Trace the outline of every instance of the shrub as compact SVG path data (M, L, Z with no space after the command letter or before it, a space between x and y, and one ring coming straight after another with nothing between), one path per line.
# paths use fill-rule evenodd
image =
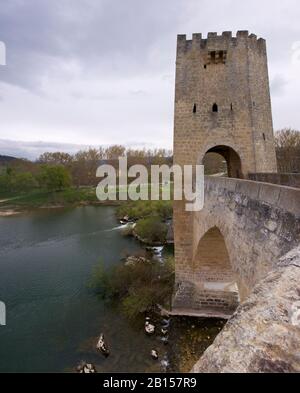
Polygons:
M128 266L120 264L106 270L102 262L95 268L90 283L90 287L94 289L96 293L101 295L105 299L111 300L116 299L120 300L122 310L129 319L134 319L141 313L152 310L158 304L169 307L174 285L174 262L173 258L169 258L163 264L157 261L139 262Z
M166 239L168 228L166 224L162 223L160 217L149 217L138 221L134 231L135 231L136 235L147 242L152 243L165 243Z
M142 218L144 218L155 215L161 217L162 220L172 217L172 201L143 201L139 200L134 202L130 201L119 206L117 210L117 214L118 218L122 218L126 216L132 219L136 220Z

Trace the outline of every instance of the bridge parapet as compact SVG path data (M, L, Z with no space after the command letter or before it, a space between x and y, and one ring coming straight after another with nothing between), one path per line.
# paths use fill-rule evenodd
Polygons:
M300 188L300 173L251 173L247 176L250 180L263 182L281 185L292 187Z
M205 176L205 186L206 198L209 198L210 192L215 193L218 189L218 192L224 194L227 192L233 192L242 195L250 200L255 200L261 204L265 203L274 209L278 208L285 212L288 212L296 216L300 217L300 191L298 187L293 187L276 184L272 184L268 182L256 181L222 177Z

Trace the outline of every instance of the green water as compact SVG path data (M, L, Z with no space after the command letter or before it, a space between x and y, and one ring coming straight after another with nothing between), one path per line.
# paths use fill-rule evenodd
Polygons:
M7 326L0 326L0 372L57 372L72 371L81 360L95 363L99 372L132 372L161 371L160 362L154 362L149 355L151 349L156 348L164 357L172 349L177 348L174 358L187 347L191 336L187 326L179 324L178 334L173 331L173 342L167 347L160 342L158 337L148 338L143 331L141 321L137 321L134 325L129 323L116 308L104 303L89 290L87 284L94 267L101 258L107 266L119 262L123 253L139 250L141 246L133 238L123 237L118 227L113 207L83 207L74 209L41 210L18 216L0 218L0 300L6 303L7 311ZM95 350L97 339L103 331L111 346L111 355L107 360ZM203 352L204 339L199 347ZM217 335L215 321L212 327ZM176 360L172 368L177 371ZM201 328L198 337L204 334ZM196 361L198 353L194 353ZM183 365L177 368L183 370Z

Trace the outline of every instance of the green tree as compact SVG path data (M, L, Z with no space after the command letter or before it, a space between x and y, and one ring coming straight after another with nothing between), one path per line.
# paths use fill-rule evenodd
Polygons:
M37 187L38 187L38 183L32 174L29 172L16 173L16 172L12 170L8 170L6 174L0 176L0 193L9 192L16 192L21 193L30 191Z
M43 165L38 176L38 180L41 187L46 189L50 191L59 191L63 189L69 188L71 185L71 177L69 171L64 167L60 165L51 166Z
M34 177L30 172L26 172L22 173L19 173L12 177L11 182L11 191L22 192L27 192L32 190L38 186L38 183Z

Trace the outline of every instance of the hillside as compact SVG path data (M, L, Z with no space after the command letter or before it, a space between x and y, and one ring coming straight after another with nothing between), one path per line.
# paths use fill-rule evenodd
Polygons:
M16 158L14 157L4 155L0 155L0 165L3 164L10 162L14 160L16 160Z

